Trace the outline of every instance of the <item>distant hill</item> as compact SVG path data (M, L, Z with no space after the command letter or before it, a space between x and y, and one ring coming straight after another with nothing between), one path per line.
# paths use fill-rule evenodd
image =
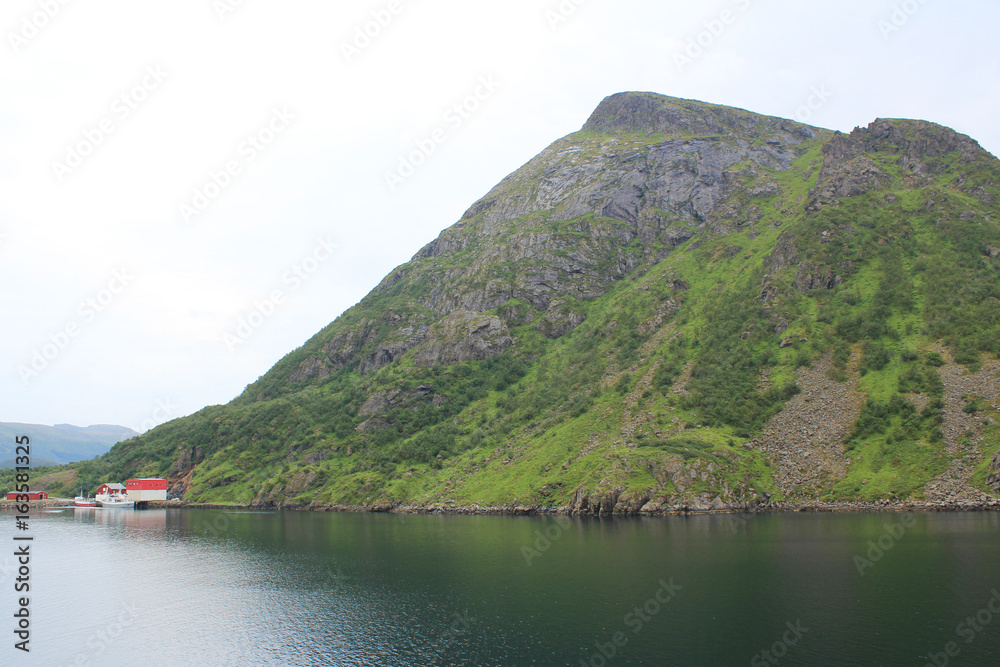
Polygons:
M127 427L111 425L95 425L80 427L67 424L58 424L54 426L0 422L0 468L13 467L16 447L15 437L25 435L29 436L31 447L31 463L32 467L70 463L90 459L105 453L116 443L139 434Z

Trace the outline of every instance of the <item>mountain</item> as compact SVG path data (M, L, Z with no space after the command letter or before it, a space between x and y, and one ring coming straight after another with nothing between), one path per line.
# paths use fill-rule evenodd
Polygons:
M138 435L138 433L126 427L109 425L93 425L85 427L79 427L66 424L58 424L54 426L14 423L0 423L0 468L9 468L14 466L16 453L15 437L26 435L30 437L30 458L32 467L65 464L92 458L105 454L115 443Z
M77 466L84 481L140 474L170 475L172 492L188 500L274 506L436 506L567 507L579 512L604 513L749 506L772 501L922 501L947 504L991 503L1000 491L1000 428L997 424L1000 341L1000 163L972 139L931 122L883 118L844 134L742 110L648 93L624 93L605 98L579 132L560 139L504 180L357 304L276 365L227 406L213 406L120 444L101 460Z

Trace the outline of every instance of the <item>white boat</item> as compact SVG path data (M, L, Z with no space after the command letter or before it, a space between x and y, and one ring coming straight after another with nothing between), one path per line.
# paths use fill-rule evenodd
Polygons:
M134 508L135 502L127 499L127 494L96 494L95 499L98 505L103 508Z

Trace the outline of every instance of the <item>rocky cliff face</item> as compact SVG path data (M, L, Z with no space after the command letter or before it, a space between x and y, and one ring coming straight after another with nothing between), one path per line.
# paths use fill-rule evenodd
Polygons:
M278 364L234 402L167 425L116 452L125 466L160 466L175 477L176 492L192 499L283 505L562 507L580 513L607 514L760 506L779 500L984 502L985 494L1000 493L997 358L1000 350L1000 229L996 222L1000 163L971 139L930 122L881 119L846 135L736 109L644 93L624 93L604 99L579 132L558 140L474 203L457 222L384 279L366 298Z
M626 93L604 99L580 132L555 143L470 207L461 220L384 280L368 298L391 294L406 300L409 314L383 315L381 323L367 318L343 327L323 346L322 354L301 360L289 379L295 383L327 377L331 372L350 366L362 373L375 371L419 345L418 364L453 363L496 356L508 348L503 336L488 346L471 330L465 334L446 323L448 318L477 316L514 300L530 303L540 331L549 338L561 337L583 321L582 315L565 310L566 299L593 301L643 263L658 260L697 235L752 228L762 215L752 200L777 194L778 185L767 174L785 171L823 131L786 120L650 94ZM508 324L494 317L493 328L498 332Z
M878 119L865 128L857 128L848 135L838 134L823 147L824 161L816 186L811 192L812 200L809 210L815 210L818 205L835 201L839 198L857 196L892 184L893 177L876 166L872 156L879 154L892 156L908 186L929 184L935 175L948 169L954 159L968 165L985 157L985 153L974 140L944 127L925 122Z

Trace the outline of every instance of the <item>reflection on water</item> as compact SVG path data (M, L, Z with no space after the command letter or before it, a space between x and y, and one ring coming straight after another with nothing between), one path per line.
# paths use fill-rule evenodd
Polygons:
M95 665L112 659L176 665L738 665L781 652L780 665L917 665L952 641L961 641L961 665L997 665L1000 619L967 642L955 632L962 619L981 610L1000 581L999 517L996 513L916 515L903 526L898 515L745 515L616 520L169 510L73 510L32 516L32 661L19 663L8 646L0 649L0 664ZM0 538L10 540L11 525L0 514ZM0 589L10 590L10 567L4 569Z
M164 533L167 525L167 509L141 510L118 508L109 509L99 508L74 508L66 511L71 512L75 522L83 524L94 524L123 527L130 530L146 530L152 533Z

